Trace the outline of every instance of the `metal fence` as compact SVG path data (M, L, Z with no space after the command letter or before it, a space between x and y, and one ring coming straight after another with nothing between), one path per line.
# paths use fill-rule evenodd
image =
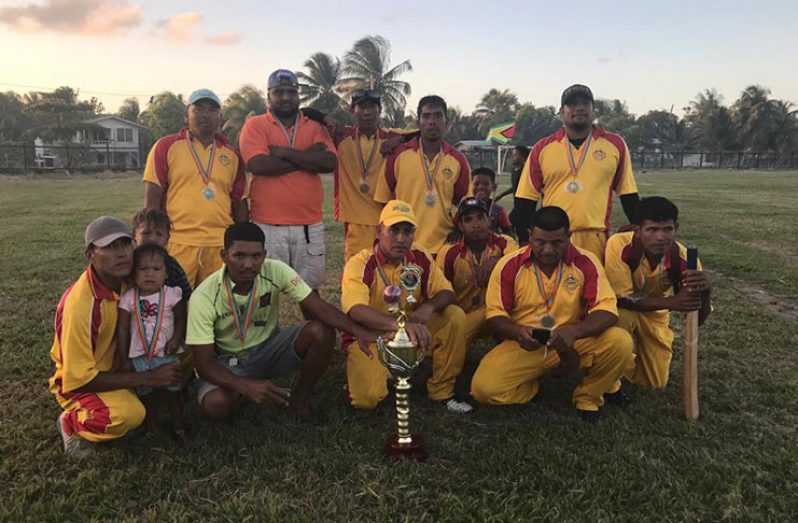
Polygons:
M785 153L725 151L716 152L692 151L668 152L641 152L631 152L631 159L634 166L639 168L658 169L703 169L798 169L798 153L794 152Z
M95 141L85 144L79 143L60 145L39 145L20 143L0 143L0 173L20 173L53 171L64 172L92 172L110 170L142 170L147 153L146 149L134 144L122 144L111 141Z

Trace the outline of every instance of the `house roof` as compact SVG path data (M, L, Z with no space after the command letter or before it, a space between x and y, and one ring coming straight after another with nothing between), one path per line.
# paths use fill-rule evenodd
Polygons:
M109 120L116 120L132 126L144 129L147 127L140 124L120 117L115 115L103 115L85 121L85 123L99 124L101 122Z

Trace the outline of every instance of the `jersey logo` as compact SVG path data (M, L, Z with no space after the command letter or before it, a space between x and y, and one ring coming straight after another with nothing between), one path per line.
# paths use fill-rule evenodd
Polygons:
M593 152L593 156L596 161L602 161L606 156L605 152L601 149L597 149Z
M219 155L219 161L222 166L226 166L230 164L230 157L223 153Z
M447 166L446 165L442 171L443 176L447 179L451 179L454 174L453 170L449 167Z
M576 279L573 274L574 273L569 273L563 282L565 289L572 292L578 288L578 283Z
M259 301L259 305L261 308L266 307L268 307L271 303L271 293L266 293L261 297Z

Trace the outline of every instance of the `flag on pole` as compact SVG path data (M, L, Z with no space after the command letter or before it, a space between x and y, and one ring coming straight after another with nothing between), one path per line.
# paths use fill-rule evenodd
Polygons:
M489 130L486 141L493 144L501 145L505 145L509 143L513 137L516 130L516 122L506 122L492 126Z

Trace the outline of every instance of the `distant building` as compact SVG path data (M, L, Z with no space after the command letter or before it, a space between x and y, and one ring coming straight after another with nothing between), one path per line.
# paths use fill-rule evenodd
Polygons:
M33 167L41 169L67 169L71 167L89 168L134 169L142 168L146 151L142 151L141 131L147 128L143 125L112 115L104 115L84 121L85 128L76 132L75 137L69 142L61 142L47 143L37 137L34 141L35 154Z

